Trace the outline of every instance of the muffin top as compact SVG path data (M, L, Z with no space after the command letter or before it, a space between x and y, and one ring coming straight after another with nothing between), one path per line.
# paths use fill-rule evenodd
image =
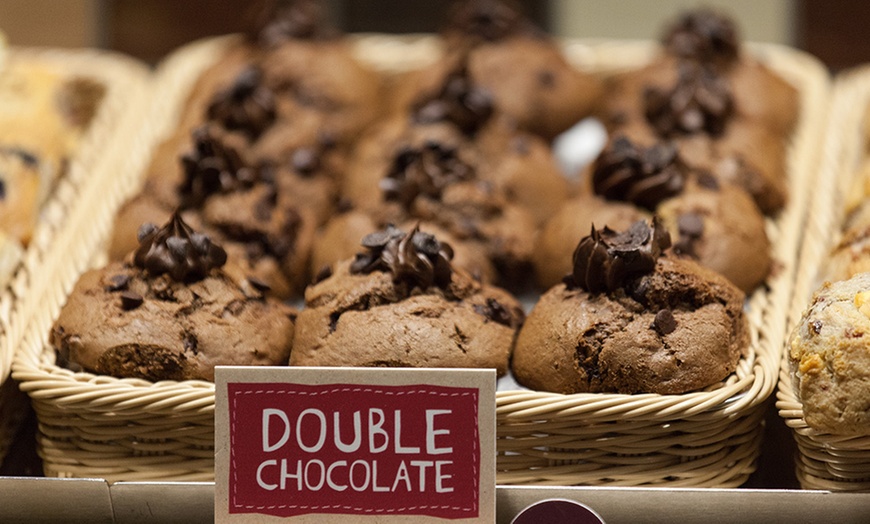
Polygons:
M77 283L51 332L51 343L58 349L61 359L95 373L151 380L213 379L215 365L286 365L292 341L294 310L264 297L266 287L256 278L245 278L235 266L226 266L227 254L206 236L193 231L176 212L162 229L147 223L140 230L140 246L125 262L86 272Z
M816 293L788 340L789 360L797 396L801 400L807 425L817 430L837 434L870 434L870 354L867 349L867 338L870 334L870 273L860 273L847 280L825 283Z
M742 311L744 295L726 279L689 261L680 260L663 253L670 245L669 235L654 218L653 224L640 220L623 232L595 229L580 242L574 254L572 271L563 282L545 293L530 314L520 333L513 359L513 370L519 382L534 389L565 393L596 392L677 394L706 387L723 379L733 371L740 356L748 345L748 327Z
M306 290L306 308L300 313L291 364L302 365L402 366L423 367L493 367L502 373L506 371L515 331L523 320L520 304L507 292L481 283L451 264L452 252L450 246L415 228L407 234L393 227L367 235L361 242L366 249L352 260L346 260L320 275L321 280Z

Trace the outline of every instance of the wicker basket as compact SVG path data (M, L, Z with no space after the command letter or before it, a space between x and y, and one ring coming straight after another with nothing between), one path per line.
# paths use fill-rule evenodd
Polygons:
M10 373L15 352L22 344L24 327L36 316L44 313L41 297L54 282L42 269L44 262L57 244L68 214L79 204L84 186L91 182L92 174L102 164L104 147L110 143L122 122L128 118L129 108L145 94L148 72L145 66L131 59L103 52L84 50L13 49L7 58L11 61L38 64L57 72L64 77L80 76L93 79L105 87L105 94L95 115L69 164L68 169L41 210L40 220L32 239L9 285L0 295L0 461L4 455L25 412L26 397L22 395L12 381L5 382Z
M526 391L500 392L497 396L498 483L503 484L599 485L622 486L653 485L682 486L737 487L754 471L762 437L765 402L775 387L785 329L785 314L790 298L803 216L818 155L820 135L826 114L827 74L819 62L806 54L778 46L758 45L751 50L799 89L801 96L800 122L788 150L790 204L777 220L766 223L779 268L764 287L750 296L748 314L752 336L749 354L739 362L736 372L721 384L702 392L677 395L556 394ZM654 46L636 42L596 42L590 48L570 42L566 49L570 56L598 71L610 72L643 64L651 56Z
M676 396L560 395L531 392L498 392L498 483L582 484L607 483L616 485L739 486L753 469L761 437L762 403L774 389L793 271L809 177L815 164L817 135L826 110L827 76L820 64L806 55L788 49L768 46L759 49L775 68L801 89L802 103L801 122L790 151L791 204L778 220L767 224L781 268L769 282L769 290L759 292L751 298L752 348L731 378L709 391ZM29 326L25 348L16 361L14 375L32 398L40 423L40 449L48 476L100 476L110 481L159 479L212 480L214 385L201 382L172 382L152 383L70 372L54 365L54 352L46 343L49 328L65 296L59 291L43 309L43 315ZM154 90L157 94L135 148L120 175L125 180L107 179L104 192L125 194L137 185L160 132L172 129L175 115L196 76L226 48L227 39L204 41L184 48L162 65ZM439 49L438 41L430 37L400 39L380 36L359 36L355 42L359 55L382 72L397 72L430 60ZM608 72L642 63L654 47L649 43L587 43L566 41L566 53L580 67L595 71ZM117 199L92 203L104 215L117 206ZM70 221L70 232L75 235L79 226ZM101 243L94 237L89 249Z
M788 333L796 325L809 303L812 293L820 286L819 270L836 242L844 217L847 194L860 171L861 162L866 158L866 108L870 107L870 67L862 67L841 75L835 84L818 178L814 188L814 200L810 211L798 266L793 300L788 311ZM870 490L870 436L842 436L818 431L809 427L803 417L802 406L796 395L789 367L787 352L784 352L780 371L777 407L780 415L792 430L797 443L796 476L804 488L843 491Z

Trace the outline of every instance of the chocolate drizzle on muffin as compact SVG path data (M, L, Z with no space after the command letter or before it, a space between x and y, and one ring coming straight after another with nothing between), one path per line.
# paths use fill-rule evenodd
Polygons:
M671 27L665 33L662 42L668 52L679 58L726 65L738 59L739 47L736 28L732 20L712 10L702 8L685 14Z
M276 116L275 101L272 92L263 85L261 70L253 65L242 71L236 78L232 85L216 94L207 109L207 117L211 120L218 122L227 130L244 132L250 139L255 139L274 123Z
M414 111L414 117L417 122L425 124L447 121L455 125L466 135L474 135L489 119L493 113L493 99L491 94L486 90L474 85L470 79L467 67L467 57L465 57L457 68L447 76L438 93L433 97L418 103Z
M194 207L203 203L209 195L220 192L228 192L253 185L256 179L256 174L254 169L246 165L238 151L217 136L213 129L208 126L203 126L193 131L193 150L181 157L184 174L184 178L178 188L183 208Z
M614 291L624 286L632 279L652 272L655 268L656 260L671 243L668 231L654 218L651 226L645 221L637 221L627 230L621 233L615 232L606 227L602 230L597 230L593 225L590 235L581 240L573 255L573 271L565 277L565 283L568 288L581 288L593 294Z
M390 225L385 230L372 233L363 238L362 245L368 250L357 255L350 268L352 274L367 274L377 270L391 273L395 284L405 284L409 293L414 289L426 290L433 286L445 290L450 286L452 275L451 261L453 257L453 249L446 243L440 242L431 234L419 232L419 224L408 234Z
M219 246L213 244L207 236L196 232L184 222L177 210L166 225L159 229L154 224L146 223L140 228L139 235L140 246L134 253L133 264L154 276L167 274L175 281L188 283L203 279L213 269L222 267L226 263L227 257L226 252Z
M721 136L734 111L733 97L729 85L725 79L709 67L697 64L683 63L679 65L679 75L676 85L670 90L649 88L644 92L645 117L660 136L669 137L703 132L713 136Z
M267 49L275 47L290 39L311 40L319 40L335 38L339 33L335 28L328 24L325 10L321 2L313 0L270 0L261 14L255 29L249 37L263 47Z
M660 202L681 192L685 184L688 173L688 168L679 157L676 147L670 144L660 143L647 148L638 147L625 137L620 136L613 141L599 156L595 163L592 180L595 193L611 200L628 201L653 211Z
M434 142L430 142L420 148L406 148L396 156L389 172L379 183L386 200L398 202L408 211L418 197L423 195L437 200L448 185L473 178L474 174L473 168L460 158L457 150Z

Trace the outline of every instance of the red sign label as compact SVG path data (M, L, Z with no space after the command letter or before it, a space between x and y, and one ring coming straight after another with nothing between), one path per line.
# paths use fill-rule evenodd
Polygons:
M230 449L229 466L229 513L257 513L285 517L314 513L374 515L426 515L449 519L477 518L480 486L480 442L478 426L478 389L429 385L375 386L351 384L308 385L280 383L228 383Z

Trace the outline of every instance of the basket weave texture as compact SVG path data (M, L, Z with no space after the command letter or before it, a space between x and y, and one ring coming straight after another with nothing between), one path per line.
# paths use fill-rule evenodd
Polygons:
M789 149L790 204L778 219L766 223L780 268L748 302L752 344L733 376L706 391L673 396L593 394L563 395L525 391L497 393L497 481L501 484L580 484L706 486L739 486L752 472L762 436L763 403L774 390L785 328L785 312L791 293L803 211L806 207L809 177L814 171L828 88L827 73L817 61L800 52L771 45L752 49L801 91L801 119ZM70 277L49 296L40 317L30 324L24 349L16 360L15 375L32 399L40 422L40 449L48 476L98 476L111 480L213 480L213 446L214 385L192 381L153 383L76 373L55 366L53 350L47 345L47 333L73 281ZM122 169L106 179L103 191L113 197L90 203L107 222L89 241L89 252L101 243L120 199L135 188L159 136L172 128L177 112L197 75L225 49L227 39L203 41L180 50L162 65L155 83L153 104ZM355 37L357 54L383 72L396 72L426 62L440 47L432 37L400 39L375 35ZM644 63L655 48L650 42L598 42L566 41L565 52L578 67L605 74ZM71 235L77 233L81 224L69 223Z
M105 162L104 150L112 141L118 128L129 115L131 106L144 97L149 70L143 64L119 55L92 50L13 49L8 56L10 61L38 64L58 73L63 77L81 76L94 80L106 88L98 110L70 160L66 171L40 212L40 219L31 241L9 284L0 295L0 461L3 458L25 412L26 397L22 396L12 382L6 382L11 372L15 352L22 346L25 328L35 317L47 315L42 297L57 284L56 279L46 273L46 265L53 252L62 253L58 262L66 263L64 252L70 253L73 249L62 235L67 218L83 199L84 187L92 182L92 176Z
M788 310L788 332L795 327L809 303L812 294L820 285L819 273L831 250L839 240L838 236L845 213L845 202L867 154L866 108L870 107L870 67L866 66L842 74L835 82L822 154L822 161L818 172L798 265L793 299ZM815 430L807 425L789 368L787 348L783 353L776 404L780 415L791 429L798 448L795 471L803 488L839 491L870 490L870 435L858 436L838 435Z

